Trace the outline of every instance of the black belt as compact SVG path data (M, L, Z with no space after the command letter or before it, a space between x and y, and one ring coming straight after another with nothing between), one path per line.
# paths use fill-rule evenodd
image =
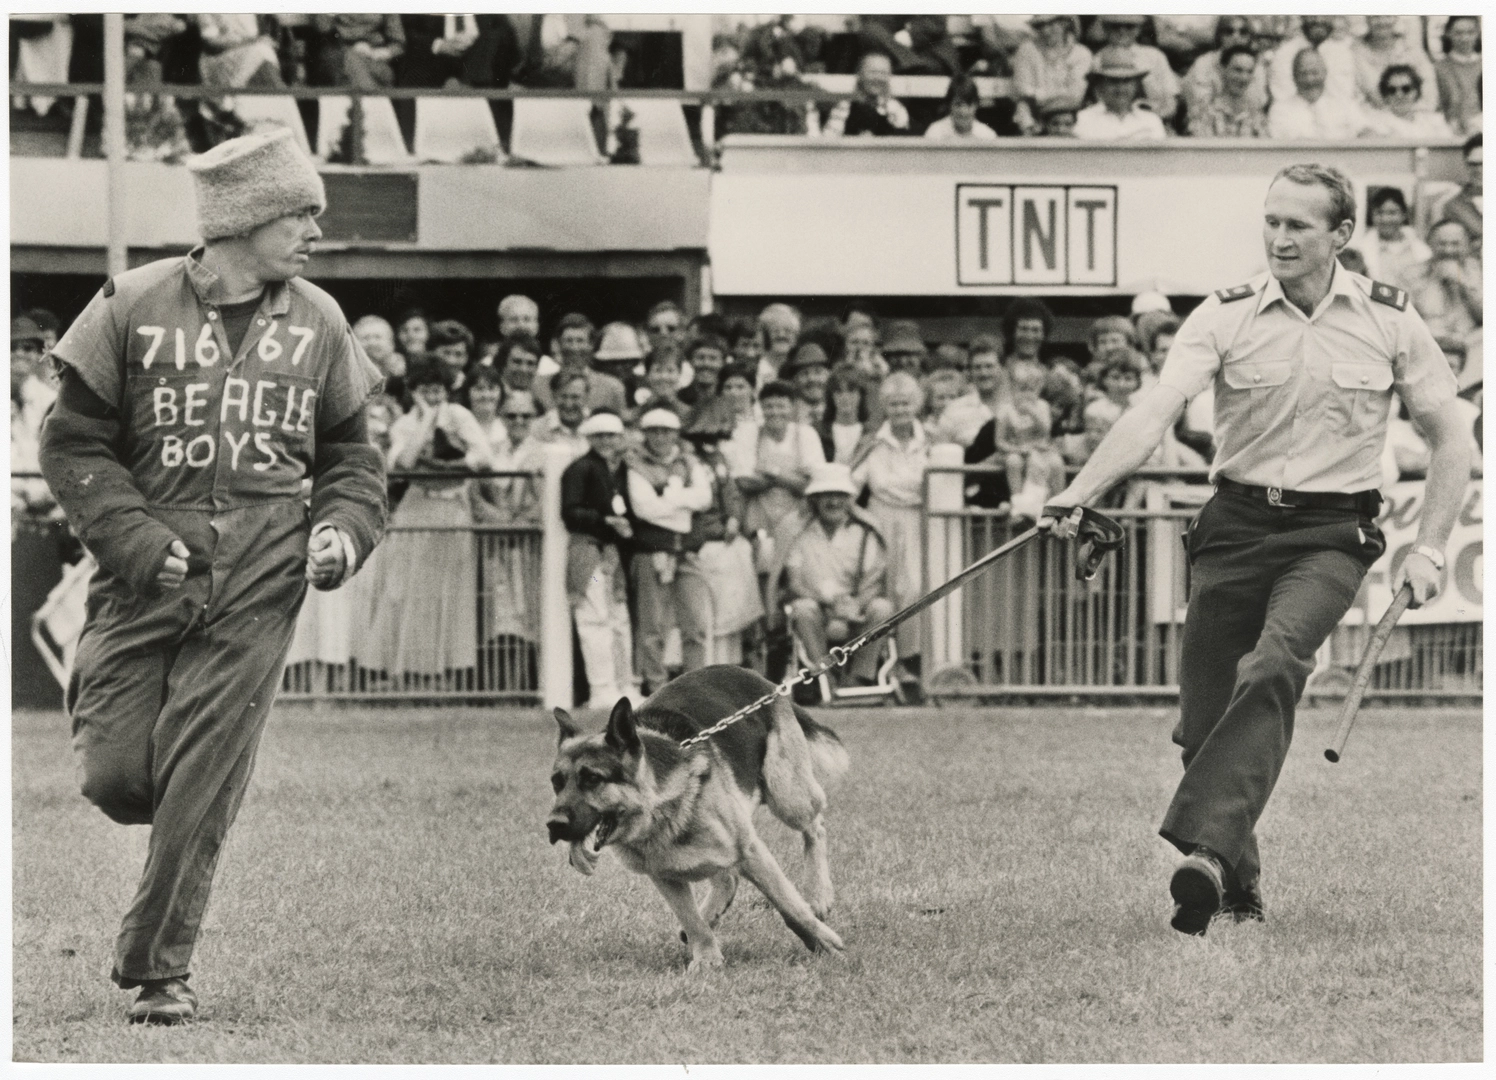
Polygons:
M1326 509L1358 513L1373 518L1379 513L1382 499L1379 491L1372 489L1354 493L1324 492L1303 492L1243 484L1220 476L1215 482L1217 489L1262 500L1273 506L1312 509Z

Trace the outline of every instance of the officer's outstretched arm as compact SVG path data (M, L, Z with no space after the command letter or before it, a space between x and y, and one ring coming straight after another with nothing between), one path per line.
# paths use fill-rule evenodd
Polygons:
M1465 495L1471 471L1471 440L1458 402L1451 400L1433 411L1415 418L1415 423L1430 446L1431 456L1426 478L1424 504L1414 548L1426 546L1442 554ZM1414 607L1437 595L1443 574L1428 560L1414 551L1404 559L1393 587L1396 591L1405 579L1414 585Z
M1048 501L1050 506L1069 506L1086 505L1137 470L1161 442L1167 430L1176 423L1187 403L1180 391L1163 385L1156 385L1115 423L1072 482L1062 493Z

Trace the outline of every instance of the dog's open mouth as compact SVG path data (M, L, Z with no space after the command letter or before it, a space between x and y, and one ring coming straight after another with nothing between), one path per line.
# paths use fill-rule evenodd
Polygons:
M591 832L581 839L571 842L568 860L573 867L584 875L589 875L593 873L600 857L599 853L616 828L618 821L616 816L609 815L601 819Z

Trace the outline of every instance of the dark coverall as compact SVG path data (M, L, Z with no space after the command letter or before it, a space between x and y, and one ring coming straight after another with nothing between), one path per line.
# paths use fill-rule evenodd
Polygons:
M1214 384L1216 456L1211 474L1218 491L1196 517L1186 538L1191 568L1190 597L1180 661L1181 715L1172 738L1181 748L1185 771L1159 832L1185 854L1206 846L1227 864L1229 889L1253 887L1261 869L1255 830L1288 753L1297 705L1319 649L1355 600L1363 577L1386 547L1377 525L1381 459L1392 396L1395 391L1415 418L1436 411L1455 396L1455 379L1442 353L1403 292L1336 267L1329 295L1310 316L1293 306L1269 274L1207 298L1183 324L1158 379L1187 399Z
M113 979L125 989L149 980L186 976L221 847L242 799L304 597L307 548L313 525L330 525L357 568L382 536L386 511L383 462L366 440L329 441L361 421L364 402L381 381L334 300L302 279L269 285L236 353L231 354L218 304L219 281L192 254L131 270L107 283L52 351L64 371L64 394L42 428L42 472L97 564L67 698L83 793L118 823L152 825L145 873L117 941ZM162 590L154 580L176 538L189 548L187 579L178 589ZM80 410L67 404L80 396L101 408ZM311 479L311 509L303 497L303 478Z

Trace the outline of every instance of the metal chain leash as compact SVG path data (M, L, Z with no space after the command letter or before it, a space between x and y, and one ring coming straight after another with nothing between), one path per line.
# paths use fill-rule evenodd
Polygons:
M1009 540L906 607L844 645L830 647L825 658L809 668L802 668L793 676L788 676L767 694L682 742L683 750L702 743L780 697L788 696L795 686L810 682L843 664L857 650L892 633L900 624L947 596L967 581L983 572L998 560L1037 537L1041 529L1032 527ZM1045 507L1045 517L1061 518L1072 514L1072 528L1078 528L1085 542L1078 553L1077 576L1090 581L1104 555L1122 546L1124 531L1112 520L1093 510L1067 507L1062 510Z
M795 686L813 681L837 666L841 665L862 642L853 642L850 647L832 646L826 658L811 667L803 667L793 676L788 676L768 693L693 736L681 742L681 748L687 749L697 744L704 742L778 698L790 695Z

